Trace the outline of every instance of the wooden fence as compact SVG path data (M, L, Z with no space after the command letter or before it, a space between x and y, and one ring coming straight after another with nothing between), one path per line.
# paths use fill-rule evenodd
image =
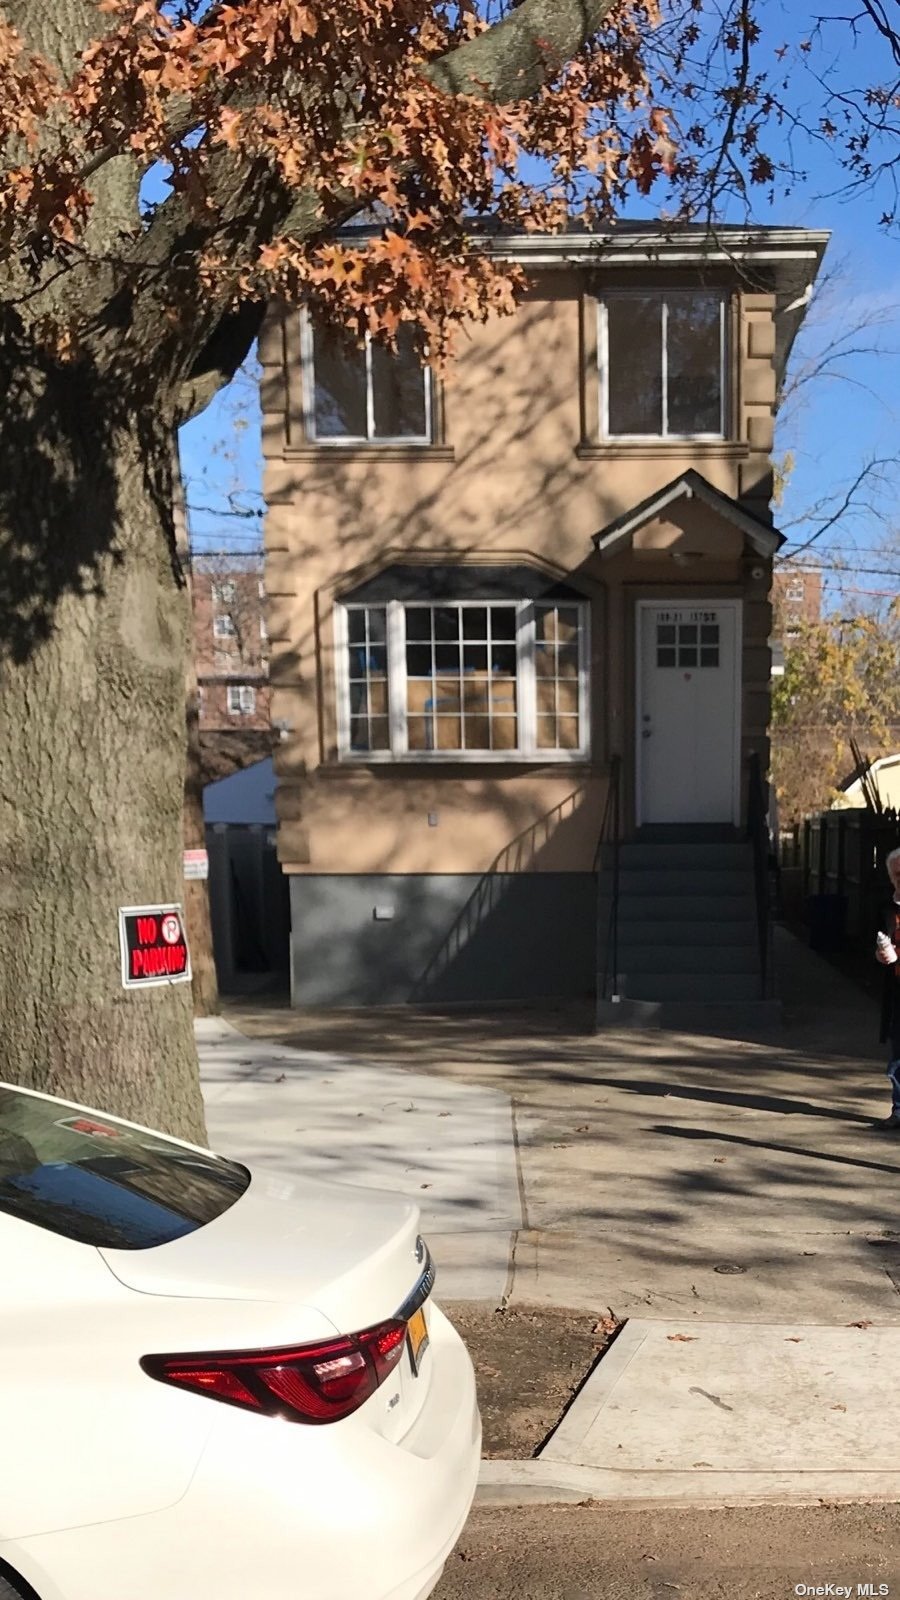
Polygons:
M868 809L832 810L804 820L794 830L782 833L779 840L779 858L786 911L791 907L805 916L822 914L822 901L815 902L814 897L832 897L842 932L849 940L867 939L879 925L879 915L890 896L884 861L891 850L900 847L900 818L894 809L879 814Z

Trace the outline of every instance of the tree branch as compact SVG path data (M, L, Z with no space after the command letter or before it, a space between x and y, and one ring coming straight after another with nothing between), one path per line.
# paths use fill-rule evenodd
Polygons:
M525 0L505 19L428 66L423 75L444 92L453 95L466 94L497 103L530 98L600 30L618 0Z

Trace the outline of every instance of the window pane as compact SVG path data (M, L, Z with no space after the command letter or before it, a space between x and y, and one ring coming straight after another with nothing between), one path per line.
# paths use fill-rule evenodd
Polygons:
M314 333L314 373L313 420L316 438L363 438L367 437L365 351L356 347L345 338L330 330L315 328Z
M373 342L371 349L371 361L375 436L381 438L425 438L427 433L426 398L426 376L414 346L412 330L405 326L400 329L396 353Z
M662 303L660 297L652 295L624 295L607 301L607 346L608 430L611 435L660 435L662 431Z
M408 747L410 751L423 751L430 748L429 736L430 720L422 716L408 716Z
M555 715L548 713L537 716L536 738L537 747L542 749L555 748L557 743L556 734L556 719Z
M685 646L683 645L679 647L678 660L679 667L696 667L697 663L697 650L696 646Z
M405 609L407 639L424 640L431 640L431 615L430 608L421 606L410 606Z
M469 640L486 641L488 636L487 629L487 607L465 607L462 612L463 632L464 637Z
M435 748L442 750L458 750L462 748L461 727L461 720L460 716L452 717L441 715L435 718L436 732L436 741Z
M450 641L458 641L460 634L460 615L459 608L455 606L438 606L433 609L434 625L434 635L437 640Z
M700 667L718 667L719 663L719 652L717 646L701 647L700 652Z
M487 672L487 646L470 644L463 647L463 664L465 672Z
M351 645L364 643L366 635L365 620L365 612L360 609L353 609L348 612L348 638Z
M717 294L687 293L668 296L667 362L668 428L669 434L719 434L721 430L721 395L722 391L720 325L722 301Z
M515 641L516 635L516 613L515 606L495 605L490 607L490 621L491 637L494 641L503 640Z
M516 670L516 647L512 645L492 646L491 657L491 667L494 672L507 675L514 675Z
M491 750L515 750L517 746L517 723L515 717L499 716L491 718Z
M430 676L432 672L432 649L430 644L409 644L406 651L407 669L408 675L412 677L423 677Z
M657 666L660 668L675 667L676 663L676 652L674 647L657 647Z
M578 733L578 717L561 716L558 720L559 737L558 741L560 749L571 750L577 749L579 744Z

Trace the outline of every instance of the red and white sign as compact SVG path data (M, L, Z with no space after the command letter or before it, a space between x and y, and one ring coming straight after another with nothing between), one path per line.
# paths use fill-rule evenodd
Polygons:
M207 880L209 875L209 867L208 854L206 848L187 849L183 853L183 871L185 880Z
M142 988L191 980L191 965L181 905L157 905L119 908L120 946L123 988Z

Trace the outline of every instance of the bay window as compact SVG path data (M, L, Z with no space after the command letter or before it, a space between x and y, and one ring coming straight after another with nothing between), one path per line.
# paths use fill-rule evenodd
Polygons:
M571 759L587 752L587 606L578 598L493 598L390 600L385 603L345 602L337 609L339 755L372 759Z

